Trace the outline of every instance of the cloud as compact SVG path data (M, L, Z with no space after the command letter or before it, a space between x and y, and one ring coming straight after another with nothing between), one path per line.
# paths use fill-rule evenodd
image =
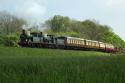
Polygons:
M34 0L29 0L24 3L26 4L22 4L22 7L18 7L16 11L19 15L20 16L21 16L29 20L34 21L38 21L42 20L42 18L44 15L46 11L46 10L45 6L44 6L36 1Z
M125 8L125 0L107 0L106 4L109 6L118 7L124 6Z
M30 22L38 22L42 21L42 19L44 16L46 12L45 0L1 0L0 6L0 10L4 10L9 12L19 17L24 18Z
M114 15L115 18L119 17L123 18L123 17L125 13L125 9L124 11L125 7L125 0L106 0L106 4L105 8L108 14L109 14L113 17Z

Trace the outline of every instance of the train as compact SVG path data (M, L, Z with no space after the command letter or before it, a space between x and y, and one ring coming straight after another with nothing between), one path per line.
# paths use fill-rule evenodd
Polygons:
M20 36L20 38L19 45L23 47L39 48L48 48L61 49L65 49L80 50L98 51L106 52L108 53L119 52L123 50L122 48L118 48L111 44L98 41L90 40L82 38L73 37L67 36L59 36L51 35L43 34L43 32L31 32L26 30L22 30L22 32Z

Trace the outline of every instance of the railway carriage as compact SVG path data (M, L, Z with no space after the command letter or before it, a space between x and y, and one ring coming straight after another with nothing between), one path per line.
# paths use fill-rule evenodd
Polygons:
M99 46L100 46L98 41L88 40L87 39L85 40L86 48L88 48L94 50L99 50Z
M99 48L99 42L97 41L92 41L92 47L97 48Z
M78 38L72 37L67 37L67 42L66 40L67 44L66 42L67 46L68 46L71 47L69 46L74 47L85 47L85 39Z
M115 47L111 44L106 44L108 43L104 44L107 46L105 46L106 50L105 48L106 52L114 52L115 51Z
M99 42L99 50L101 51L105 51L106 47L106 44L102 42Z

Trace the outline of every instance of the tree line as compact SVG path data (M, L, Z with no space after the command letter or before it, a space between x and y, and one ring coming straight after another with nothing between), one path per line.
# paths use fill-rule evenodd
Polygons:
M95 20L87 20L81 21L75 20L65 16L55 15L55 16L49 19L43 24L41 25L43 26L47 29L43 30L49 34L59 35L66 36L78 37L93 40L100 41L113 44L114 45L118 47L125 47L125 43L118 35L114 33L112 28L106 25L103 25L99 23ZM22 28L22 26L27 25L27 21L25 19L19 18L15 16L10 14L7 12L0 12L0 44L2 44L4 43L9 46L17 44L17 43L19 39L19 33L21 32ZM30 27L29 30L34 31L38 28L35 26L32 27Z
M125 47L125 43L123 39L122 41L122 37L121 39L116 33L114 33L112 28L106 25L99 24L96 20L88 20L80 21L72 19L71 19L68 17L57 15L55 16L54 17L50 19L45 22L47 26L47 30L46 31L53 34L64 35L70 36L83 38L93 40L100 41L113 44L114 46L121 47Z

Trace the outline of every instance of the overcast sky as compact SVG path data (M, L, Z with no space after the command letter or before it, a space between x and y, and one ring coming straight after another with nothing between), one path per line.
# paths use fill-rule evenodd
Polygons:
M61 15L68 16L74 19L80 20L91 19L95 19L101 23L101 24L105 24L111 26L115 32L125 40L125 4L125 0L0 0L0 11L5 11L3 10L10 12L10 13L20 17L22 17L26 19L30 22L43 22L51 17L55 15Z

